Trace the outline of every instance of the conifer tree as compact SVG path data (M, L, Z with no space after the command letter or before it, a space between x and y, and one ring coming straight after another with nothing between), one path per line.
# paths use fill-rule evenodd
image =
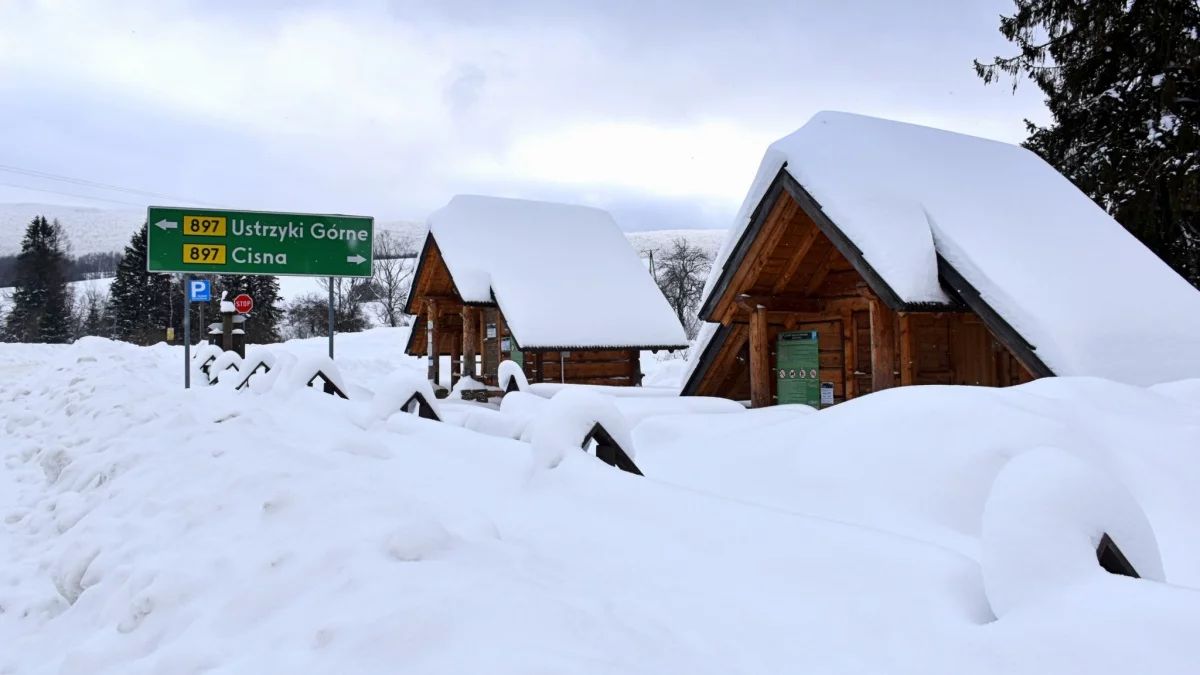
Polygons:
M1020 49L1016 56L995 59L990 64L974 63L978 75L988 84L1005 74L1012 76L1014 89L1024 79L1032 80L1044 94L1053 122L1045 128L1026 121L1030 136L1024 146L1041 155L1190 282L1200 287L1200 4L1193 0L1015 0L1015 13L1001 18L1000 32Z
M109 310L115 338L137 344L152 344L165 339L165 328L174 326L174 318L180 316L181 310L176 307L182 303L182 296L171 275L147 272L147 225L143 224L126 247L118 265L116 277L110 290Z
M4 331L6 341L60 344L70 342L72 330L71 297L66 282L69 244L58 221L51 222L39 215L33 219L26 230L16 264L11 310L5 322Z

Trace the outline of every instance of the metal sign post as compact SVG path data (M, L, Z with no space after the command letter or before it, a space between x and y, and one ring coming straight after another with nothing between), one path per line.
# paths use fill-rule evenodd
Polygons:
M334 357L334 334L335 316L334 303L335 299L334 286L335 279L330 276L329 281L328 318L329 344L329 357L332 361Z
M184 344L185 366L185 389L190 389L190 298L191 296L190 291L186 291L184 302Z
M211 298L211 289L209 280L187 279L185 285L184 324L185 362L185 389L190 389L190 348L191 344L190 331L190 306L192 302L208 302ZM201 305L201 314L203 311L203 305ZM201 326L203 326L203 321L201 317Z

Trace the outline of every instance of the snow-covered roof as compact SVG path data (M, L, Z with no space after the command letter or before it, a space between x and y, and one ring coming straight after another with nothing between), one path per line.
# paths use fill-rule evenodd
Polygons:
M1035 349L1034 353L1058 376L1088 375L1143 385L1200 376L1200 293L1050 165L1023 147L931 128L840 112L820 112L802 128L772 144L711 271L703 296L711 294L755 210L782 167L812 196L832 222L860 249L865 260L903 303L945 303L948 299L938 279L937 256L941 256L978 292L985 303ZM698 358L706 343L698 341L692 359Z
M688 344L682 327L641 260L608 212L584 206L460 194L429 218L430 229L460 296L467 303L490 303L495 298L512 333L523 348L552 347L678 347Z

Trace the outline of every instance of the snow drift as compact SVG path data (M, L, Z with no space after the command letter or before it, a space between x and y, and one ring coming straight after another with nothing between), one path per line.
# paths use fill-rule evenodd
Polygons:
M644 478L630 477L574 449L551 471L530 471L531 445L402 414L368 425L372 401L281 387L254 394L216 387L181 388L181 348L142 348L92 338L70 346L0 344L0 674L119 675L198 673L669 673L906 672L936 675L1036 673L1191 674L1200 658L1200 523L1197 382L1145 389L1092 379L1058 379L1005 390L941 387L894 389L811 414L795 410L697 411L647 417L631 430ZM1057 447L1121 482L1152 528L1167 584L1094 573L1038 599L1028 596L996 620L985 584L993 491L1012 459L1039 447ZM385 359L401 331L339 336L338 370L373 391L406 361ZM1099 512L1073 499L1041 510L1025 505L1016 520L1111 528L1124 523L1130 511ZM279 345L276 356L322 353L318 341ZM1024 486L1051 479L1046 463L1030 461ZM556 405L554 399L520 395L533 417Z

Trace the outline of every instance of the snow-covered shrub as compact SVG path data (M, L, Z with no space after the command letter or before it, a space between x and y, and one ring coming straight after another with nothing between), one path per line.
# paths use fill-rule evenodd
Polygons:
M513 392L505 395L501 400L500 412L514 419L522 429L518 439L529 443L532 429L532 422L549 403L548 399L533 394L522 392Z
M211 363L225 351L221 347L211 344L206 343L198 346L192 351L190 366L193 380L205 383L210 380L211 368Z
M413 404L420 404L414 400L418 394L424 399L428 409L425 416L431 413L435 419L442 420L442 415L430 382L423 374L411 369L401 368L390 374L375 393L371 406L373 417L383 420L398 412L409 412L405 409Z
M526 419L512 416L481 406L458 406L461 408L459 426L480 433L503 438L509 438L515 440L521 440L528 423Z
M241 370L242 375L236 388L240 390L247 386L252 377L264 375L274 369L277 361L276 356L264 348L256 348L248 353Z
M506 359L499 364L498 371L498 384L500 389L507 392L510 391L510 386L515 385L515 391L526 391L528 387L528 381L521 366L512 360Z
M986 596L998 619L1021 605L1030 603L1091 577L1108 574L1098 563L1097 548L1105 534L1109 535L1143 579L1164 582L1164 569L1154 531L1138 502L1120 482L1090 462L1057 448L1037 448L1020 454L1008 462L995 479L984 509L982 529L982 569Z
M221 381L222 376L230 369L234 371L230 378L226 378L226 382L232 379L241 381L237 376L243 369L243 360L237 352L233 351L227 351L220 354L209 367L209 384L216 384Z
M277 386L281 386L287 391L294 391L311 386L317 386L322 376L339 391L342 398L348 398L348 387L334 360L325 355L317 355L301 359L284 373L277 382Z
M290 372L296 365L299 359L292 353L285 351L281 351L274 355L274 361L269 371L260 373L249 379L248 389L259 394L268 392L275 388L277 382L286 381L283 377L284 373Z
M635 454L631 431L627 420L610 398L582 389L567 389L560 392L547 402L534 420L530 437L535 465L541 468L554 468L562 461L566 453L582 449L584 442L599 424L632 461Z

